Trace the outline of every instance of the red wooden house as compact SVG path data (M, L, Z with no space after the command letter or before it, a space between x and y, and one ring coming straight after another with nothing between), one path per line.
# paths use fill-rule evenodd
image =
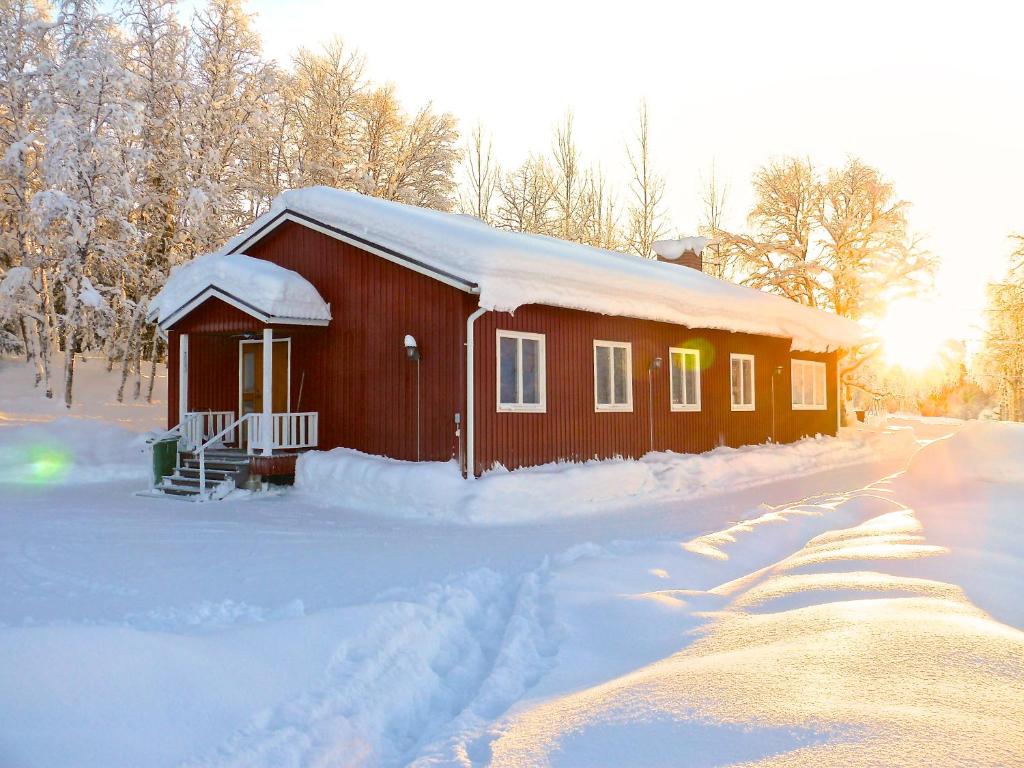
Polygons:
M257 476L288 475L301 450L342 446L402 460L459 461L468 477L498 464L512 468L549 462L640 456L649 451L701 452L718 446L791 441L813 434L835 434L838 420L836 350L857 343L861 330L853 323L784 299L724 282L701 273L699 240L662 242L657 262L540 236L496 230L471 217L442 213L323 187L284 192L268 212L216 254L202 257L175 271L153 304L152 317L167 336L170 352L168 421L189 451L165 485L183 494L243 480L244 472Z

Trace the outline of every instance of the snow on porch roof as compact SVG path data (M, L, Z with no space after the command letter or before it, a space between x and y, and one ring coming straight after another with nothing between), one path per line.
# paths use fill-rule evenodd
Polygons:
M790 338L794 350L825 351L859 344L863 333L855 322L770 294L720 280L693 269L548 237L497 230L472 217L416 207L326 187L314 187L283 192L273 202L271 209L240 235L228 242L219 253L239 252L290 217L457 286L478 293L480 308L510 312L526 304L539 304L679 324L694 328L708 328Z
M318 325L326 325L331 319L330 307L311 283L299 274L271 262L239 254L218 253L199 257L175 269L161 290L150 303L149 317L165 329L210 298L218 298L267 323Z

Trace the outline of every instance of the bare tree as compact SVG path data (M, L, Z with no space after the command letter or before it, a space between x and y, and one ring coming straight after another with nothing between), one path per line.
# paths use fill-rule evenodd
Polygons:
M543 158L532 156L515 170L501 176L497 186L498 201L494 216L494 224L501 228L519 232L530 232L540 234L554 234L556 225L554 211L554 202L556 193L553 173L549 165Z
M701 200L703 207L703 216L698 231L711 241L705 253L703 267L705 272L723 280L736 280L738 276L734 256L728 247L723 247L722 238L726 235L724 227L725 212L728 196L728 186L719 181L715 164L712 163L708 176L702 179Z
M555 203L556 233L564 239L577 241L581 239L581 218L585 188L585 178L574 136L574 120L572 112L567 112L562 124L556 127L553 148L555 188L554 203Z
M500 170L493 158L492 142L489 137L485 138L483 126L478 123L472 131L463 152L463 169L465 180L459 199L459 211L473 216L486 223L491 223L493 199L498 186Z
M665 188L664 178L653 171L650 149L649 126L649 117L646 103L642 103L639 108L637 132L634 138L635 146L627 145L627 154L633 174L630 185L631 203L627 210L627 222L626 243L628 248L644 258L651 258L653 254L653 242L665 233L664 213L662 206Z

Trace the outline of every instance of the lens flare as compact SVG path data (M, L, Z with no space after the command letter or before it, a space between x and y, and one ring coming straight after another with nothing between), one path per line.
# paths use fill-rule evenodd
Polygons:
M66 475L71 462L71 457L65 450L51 446L33 446L28 449L27 463L28 471L26 478L27 482L44 484L58 482Z

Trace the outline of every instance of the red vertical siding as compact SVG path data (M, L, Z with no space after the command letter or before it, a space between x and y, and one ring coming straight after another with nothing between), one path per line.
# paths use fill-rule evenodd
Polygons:
M679 326L535 305L518 308L515 314L490 312L479 318L476 329L476 430L475 469L480 472L498 463L510 468L559 460L578 461L619 456L638 457L651 450L651 404L653 395L653 449L700 453L721 445L738 446L775 440L786 443L808 434L835 432L835 355L796 355L803 359L826 360L828 371L828 410L792 412L790 399L790 340ZM547 407L545 413L498 412L496 405L496 334L498 328L546 334ZM594 407L593 340L625 341L632 344L633 412L596 412ZM670 410L669 347L695 347L702 349L701 411L676 413ZM755 355L755 411L731 411L730 353ZM662 357L662 368L652 373L649 397L648 368L654 357Z

